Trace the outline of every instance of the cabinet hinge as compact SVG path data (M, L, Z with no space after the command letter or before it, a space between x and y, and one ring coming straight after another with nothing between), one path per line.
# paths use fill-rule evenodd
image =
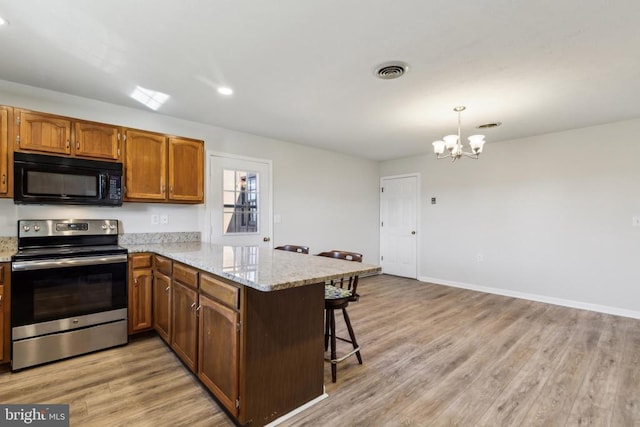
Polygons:
M381 227L385 226L384 225L384 223L382 220L381 222Z
M121 139L121 135L118 131L117 136L117 140L120 141Z
M19 144L20 144L20 137L18 134L16 137L16 143Z
M385 192L384 191L384 187L381 187L381 193Z
M19 125L20 125L20 116L17 116L16 119L16 124Z
M381 257L381 261L383 261L384 257L382 255Z
M236 326L237 328L237 329L238 334L241 330L241 321L239 321Z
M235 402L236 408L240 408L240 398L237 398Z

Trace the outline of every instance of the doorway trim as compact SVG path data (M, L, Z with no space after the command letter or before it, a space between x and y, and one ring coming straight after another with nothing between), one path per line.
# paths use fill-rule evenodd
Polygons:
M269 203L268 215L270 228L270 242L269 246L273 247L275 229L274 231L273 212L274 212L273 199L273 191L274 187L273 178L273 161L269 159L245 156L210 150L206 150L206 180L205 191L206 195L205 199L203 219L205 224L204 231L206 239L201 237L202 241L211 242L212 224L212 214L213 210L211 177L212 175L212 157L220 157L230 159L255 162L260 163L264 163L268 165L269 191L268 203Z
M422 208L421 195L421 175L418 171L413 173L401 174L396 175L382 176L380 177L379 188L381 194L383 186L383 180L413 177L416 178L416 238L416 257L415 261L416 265L416 279L420 278L421 240L421 212ZM379 204L379 252L381 257L379 260L382 265L383 248L382 245L382 198L380 195Z

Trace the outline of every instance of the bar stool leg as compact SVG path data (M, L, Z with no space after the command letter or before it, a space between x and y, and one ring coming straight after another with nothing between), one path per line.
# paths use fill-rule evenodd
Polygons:
M335 310L330 310L330 324L331 346L331 357L332 363L331 361L332 382L335 383L337 379L337 363L333 361L335 361L337 357L336 348L336 335L335 314Z
M350 336L353 347L357 350L358 346L355 335L353 329L351 325L350 319L345 308L342 309L344 319ZM355 354L356 354L359 364L363 364L362 359L359 349Z
M325 324L324 345L324 350L327 351L329 346L330 326L330 310L325 309Z

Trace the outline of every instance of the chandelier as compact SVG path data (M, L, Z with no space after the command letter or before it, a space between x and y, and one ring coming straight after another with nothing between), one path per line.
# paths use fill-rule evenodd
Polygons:
M454 161L464 156L474 159L478 159L479 155L482 151L485 142L484 135L472 135L468 137L471 152L463 151L462 143L460 138L461 134L461 113L467 107L459 106L452 110L458 113L458 131L457 135L447 135L441 140L433 142L434 151L438 159L450 158ZM444 156L445 149L449 152Z

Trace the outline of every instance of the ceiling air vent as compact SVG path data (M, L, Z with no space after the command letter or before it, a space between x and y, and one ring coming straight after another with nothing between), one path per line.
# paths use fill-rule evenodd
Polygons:
M382 64L376 68L375 73L378 78L386 80L395 79L400 77L404 75L408 69L408 65L404 63L400 62L391 62L389 63Z

